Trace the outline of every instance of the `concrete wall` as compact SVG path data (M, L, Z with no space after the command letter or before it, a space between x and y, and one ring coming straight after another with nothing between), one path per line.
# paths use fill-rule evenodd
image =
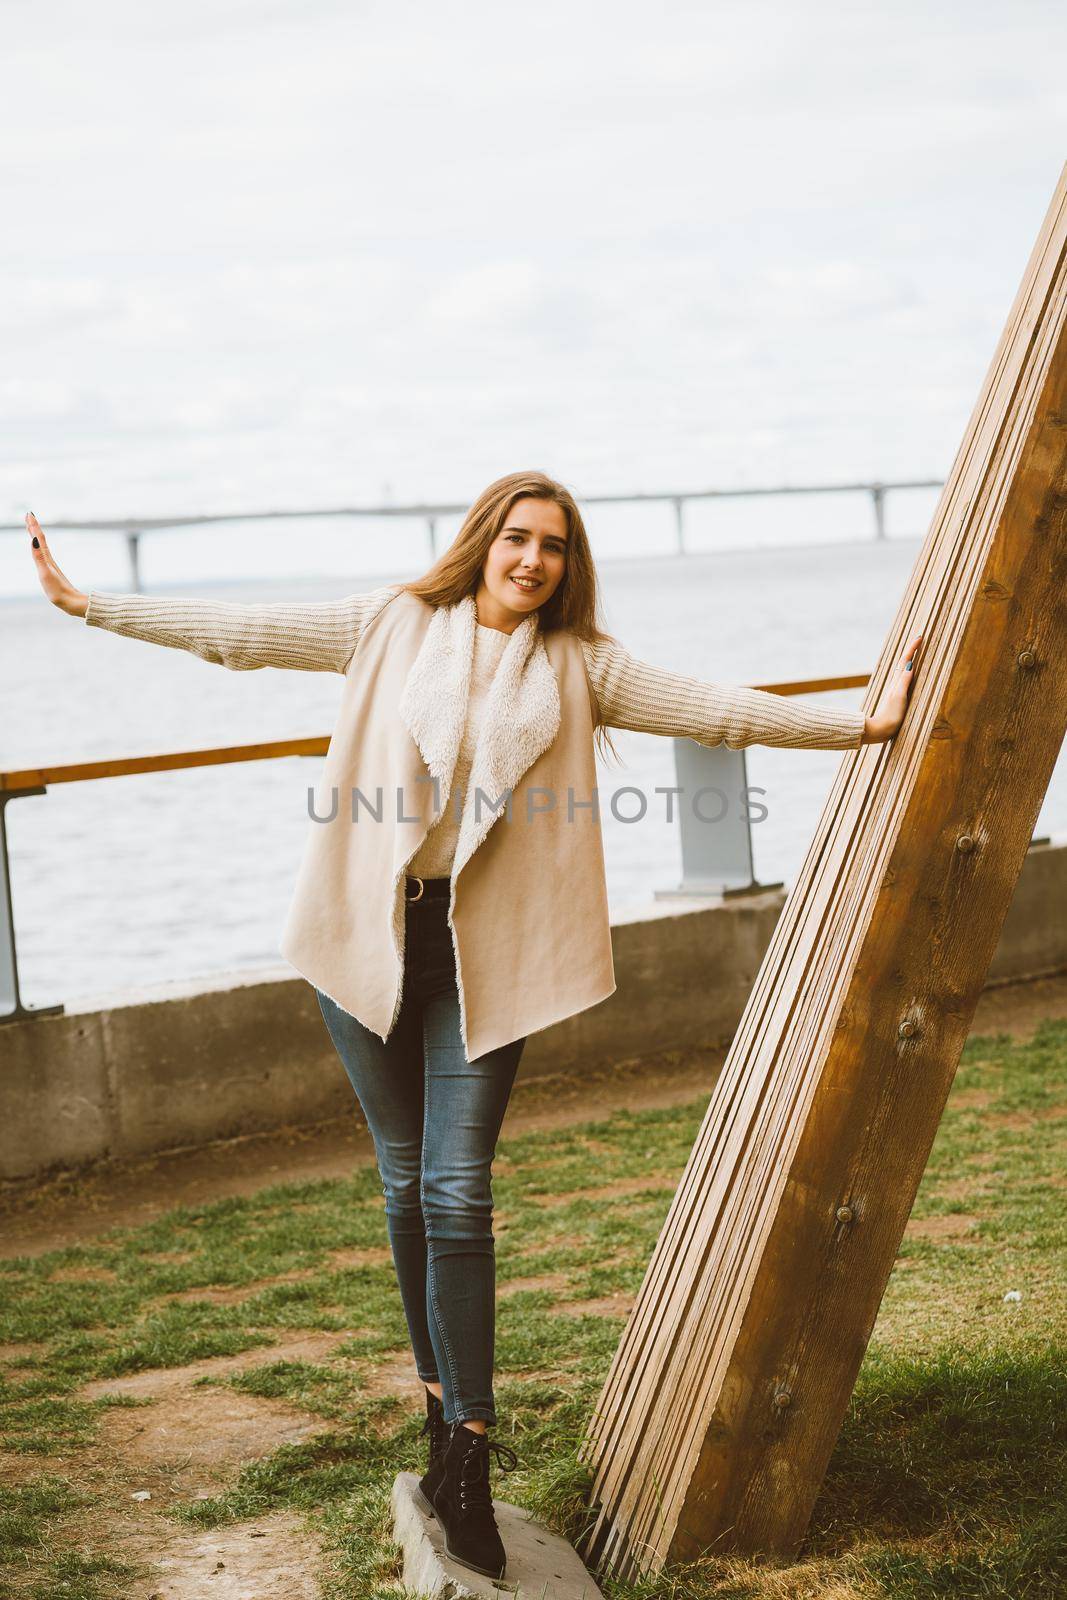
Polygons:
M0 1179L25 1178L107 1157L130 1157L288 1125L309 1124L359 1110L325 1027L313 989L287 967L221 976L209 984L169 985L125 993L61 1015L0 1025ZM736 1027L786 896L781 889L723 902L661 900L615 920L612 937L618 991L604 1003L529 1038L519 1076L580 1072L589 1066L685 1046L725 1044ZM989 975L990 983L1067 970L1067 846L1031 846Z

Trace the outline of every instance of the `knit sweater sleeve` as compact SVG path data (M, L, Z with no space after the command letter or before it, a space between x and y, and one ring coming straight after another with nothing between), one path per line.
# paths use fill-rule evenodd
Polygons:
M860 747L866 719L861 711L818 708L772 692L693 679L638 660L615 641L581 641L589 678L606 726L664 735L687 736L708 747L723 743L732 750L756 743L781 747L843 749Z
M350 595L336 601L301 604L286 603L246 604L201 599L167 598L130 593L115 594L90 590L84 623L164 646L187 650L206 661L235 670L251 670L266 666L304 670L345 672L364 627L393 594L397 586L387 585L366 593Z

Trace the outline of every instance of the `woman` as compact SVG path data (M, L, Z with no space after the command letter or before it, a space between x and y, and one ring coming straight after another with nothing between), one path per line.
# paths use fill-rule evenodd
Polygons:
M237 671L268 665L343 673L342 701L311 815L312 826L281 941L282 954L314 985L324 1020L371 1129L386 1202L387 1226L417 1370L426 1388L430 1461L419 1486L425 1510L437 1512L450 1558L491 1577L504 1577L506 1554L494 1519L489 1480L490 1452L510 1471L515 1454L486 1435L496 1420L492 1383L496 1278L490 1166L527 1035L599 1002L615 991L593 746L616 726L738 748L751 744L842 749L892 738L905 714L917 637L874 713L818 709L762 691L706 683L638 662L600 627L597 578L583 520L570 492L540 472L519 472L493 482L474 503L452 545L422 578L324 604L248 606L77 591L57 568L33 514L27 517L42 588L53 604L93 625L192 652Z

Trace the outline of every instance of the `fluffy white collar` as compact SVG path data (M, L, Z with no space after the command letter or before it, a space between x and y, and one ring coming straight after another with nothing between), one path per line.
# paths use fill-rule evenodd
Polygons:
M463 808L452 874L453 881L505 808L495 812L491 803L513 790L523 774L552 743L560 726L561 708L557 678L547 653L536 613L530 613L509 637L484 702L481 725ZM431 774L439 780L441 808L448 804L455 765L465 726L478 614L472 594L451 606L436 607L419 651L409 671L398 708ZM474 799L479 788L484 795L476 821Z

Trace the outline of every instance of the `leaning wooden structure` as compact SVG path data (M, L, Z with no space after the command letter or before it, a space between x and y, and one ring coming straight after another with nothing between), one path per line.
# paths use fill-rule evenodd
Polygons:
M911 637L925 638L906 719L894 740L846 754L801 871L780 917L591 1420L582 1453L594 1472L590 1528L580 1548L589 1566L628 1579L713 1551L795 1557L828 1465L1064 735L1067 700L1067 172L1065 168L870 687L870 708Z

